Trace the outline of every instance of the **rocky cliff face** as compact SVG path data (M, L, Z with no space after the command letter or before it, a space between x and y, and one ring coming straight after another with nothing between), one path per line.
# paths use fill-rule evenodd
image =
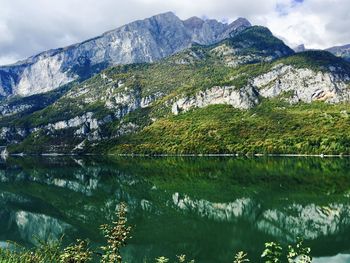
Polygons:
M270 72L257 77L252 80L253 86L258 90L260 95L267 98L271 98L280 96L284 94L289 102L294 103L301 101L304 102L309 103L313 101L323 101L331 103L336 103L344 101L349 101L350 97L349 90L349 86L350 76L346 74L344 75L337 73L335 68L330 68L330 71L326 72L319 71L306 68L296 68L290 65L279 64L273 68Z
M236 108L243 109L247 109L252 107L259 103L258 94L254 88L250 86L247 86L241 89L237 89L233 86L229 87L224 86L224 87L217 86L207 90L199 92L195 96L191 97L184 97L176 101L172 106L172 113L176 115L181 112L185 112L193 108L201 108L205 107L209 105L218 104L225 104L230 105Z
M294 66L281 63L276 65L269 71L256 77L251 78L246 86L239 88L232 86L228 87L224 86L223 87L217 86L204 91L199 92L193 96L189 96L183 97L175 101L172 106L172 113L176 115L181 112L185 112L193 108L202 108L209 105L220 104L227 104L239 109L248 109L253 107L259 103L259 97L268 98L272 98L281 97L291 103L305 102L310 103L314 101L322 101L330 103L336 103L350 101L350 75L339 72L339 69L332 67L326 72L304 68L297 68Z
M214 20L203 20L196 17L183 21L170 12L152 17L144 20L136 21L111 31L107 32L100 36L68 47L48 51L12 65L0 67L0 96L17 95L26 96L50 91L75 79L86 78L112 65L146 62L152 62L168 56L189 47L194 43L206 45L215 43L237 33L250 26L249 22L242 18L230 24L224 24Z

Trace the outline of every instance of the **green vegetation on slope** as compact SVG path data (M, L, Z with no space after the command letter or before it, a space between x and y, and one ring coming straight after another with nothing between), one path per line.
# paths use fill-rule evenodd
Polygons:
M158 154L163 153L181 154L190 153L286 153L345 154L349 153L349 136L346 132L349 127L347 116L350 107L346 104L330 105L320 103L291 105L282 101L291 94L286 92L279 98L270 101L262 100L262 104L251 110L241 111L225 105L217 105L201 109L194 109L190 112L176 116L171 115L171 105L179 98L192 96L198 92L216 86L233 86L238 89L247 85L251 79L268 72L278 64L292 65L297 68L304 68L316 71L330 71L343 76L350 74L350 64L325 51L311 51L295 54L267 29L262 27L253 27L232 38L211 46L196 46L158 62L150 64L135 64L112 67L78 85L74 85L68 92L54 103L44 109L22 117L8 120L7 126L18 128L33 129L38 127L42 129L28 135L24 140L15 134L11 140L17 143L9 146L9 151L14 153L73 152L77 153L86 152L134 153ZM87 140L87 136L78 136L75 132L79 127L60 129L49 129L46 125L82 116L88 112L93 113L93 118L99 120L107 118L112 121L100 125L98 133L100 141ZM242 65L229 66L229 62L235 61L241 56L248 55L258 60L248 60ZM151 103L145 108L141 108L141 98ZM267 62L278 53L283 53L283 57ZM81 142L85 142L81 149L75 149ZM227 51L226 46L232 48Z
M276 52L277 50L285 55L290 55L294 53L290 48L283 43L283 41L273 36L273 35L269 29L261 26L254 26L248 28L232 38L227 40L227 43L236 48L240 48L243 54L260 54L266 56L272 56L276 58Z
M225 105L213 105L205 108L193 110L187 113L158 120L138 133L123 137L114 142L116 146L111 149L109 153L136 153L157 154L166 153L177 154L210 153L266 153L275 154L288 153L293 154L297 153L318 154L350 154L350 135L346 132L350 130L350 121L348 115L350 105L346 104L331 105L320 103L291 105L275 100L266 100L254 109L241 111Z
M8 99L4 99L0 101L0 107L12 109L20 108L24 106L28 106L28 108L8 116L0 116L0 126L6 126L10 122L11 122L15 119L19 119L34 112L39 111L50 105L56 101L63 96L73 86L78 82L73 82L63 86L55 90L45 93L33 95L26 97L9 97Z
M76 85L58 101L42 110L16 120L8 120L15 127L34 127L62 120L66 120L90 111L103 115L113 113L105 107L106 98L110 98L125 91L125 88L140 90L140 96L144 97L157 95L163 98L168 96L173 97L180 94L192 94L200 90L204 90L215 85L237 85L237 89L244 84L248 76L254 76L270 68L267 63L238 68L231 67L223 62L222 54L216 54L211 51L215 48L224 45L228 45L242 53L252 56L268 57L272 55L276 56L275 51L279 50L289 55L293 53L282 41L274 37L268 29L261 27L251 27L233 38L211 46L196 46L155 63L149 64L134 64L112 67L82 83ZM224 56L235 57L235 54L228 54ZM243 75L238 78L232 78L239 75Z
M292 56L286 57L276 61L276 63L281 63L294 66L298 68L307 68L312 70L321 71L330 71L329 67L333 67L335 70L339 71L339 67L343 73L345 72L350 73L350 64L341 58L337 57L330 53L326 51L306 51L304 52L298 53Z

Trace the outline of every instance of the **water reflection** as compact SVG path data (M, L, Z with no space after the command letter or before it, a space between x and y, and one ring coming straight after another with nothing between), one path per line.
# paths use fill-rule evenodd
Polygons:
M346 263L350 262L350 255L343 254L339 254L331 257L315 258L313 261L313 263L331 263L329 262L336 263Z
M288 158L267 158L249 159L227 158L123 158L28 157L24 158L10 158L0 164L0 242L11 240L30 246L36 243L35 235L40 238L58 238L64 233L68 241L77 237L88 238L96 245L102 241L98 226L111 220L118 205L122 201L128 202L130 223L135 225L132 242L124 251L128 262L141 262L146 258L151 259L159 255L172 256L181 253L185 253L201 262L230 262L233 252L243 249L257 259L265 241L275 240L283 243L294 242L297 237L304 237L313 248L314 255L318 257L315 262L324 262L322 257L349 253L350 245L350 205L349 201L350 179L350 163L348 159ZM344 255L339 255L328 260L336 262L350 259Z

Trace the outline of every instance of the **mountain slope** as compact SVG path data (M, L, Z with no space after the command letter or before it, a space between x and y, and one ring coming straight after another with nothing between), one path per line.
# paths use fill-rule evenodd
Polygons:
M339 57L341 57L348 61L350 61L350 44L348 44L348 45L332 47L327 49L326 50L330 52Z
M250 26L248 21L241 18L230 24L224 24L214 20L202 20L198 18L193 18L183 21L170 12L142 20L136 21L111 31L107 32L100 36L71 46L47 51L12 65L0 67L0 96L18 95L26 96L50 91L74 80L85 79L112 65L147 62L152 62L173 54L191 46L194 42L206 45L215 43L237 33Z
M75 85L64 95L51 105L42 110L12 121L0 119L2 143L9 145L9 152L48 153L52 152L75 153L98 152L125 153L242 153L250 152L287 153L350 153L350 140L347 132L350 128L348 120L350 88L350 64L325 51L309 51L296 54L280 40L274 37L268 29L255 26L246 29L230 38L213 45L206 46L196 45L159 62L147 64L135 64L113 67L80 84Z
M95 148L95 152L106 151L110 153L123 154L127 153L132 154L138 153L143 154L241 154L253 153L262 154L266 153L273 154L350 154L350 138L348 132L350 128L349 119L350 108L348 104L330 105L319 102L308 104L299 103L293 106L288 103L283 103L279 100L267 101L263 100L258 106L245 111L238 110L228 105L210 105L204 108L193 110L179 115L162 118L134 133L133 132L102 144Z

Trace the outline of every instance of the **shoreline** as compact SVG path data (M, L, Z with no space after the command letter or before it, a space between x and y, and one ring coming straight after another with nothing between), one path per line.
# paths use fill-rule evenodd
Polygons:
M77 156L110 156L131 157L249 157L307 157L330 158L349 158L350 154L291 154L106 154L88 153L84 154L66 153L51 153L31 154L19 153L17 154L8 154L5 156L1 156L2 158L11 157L11 156L16 157L40 156L44 157Z

